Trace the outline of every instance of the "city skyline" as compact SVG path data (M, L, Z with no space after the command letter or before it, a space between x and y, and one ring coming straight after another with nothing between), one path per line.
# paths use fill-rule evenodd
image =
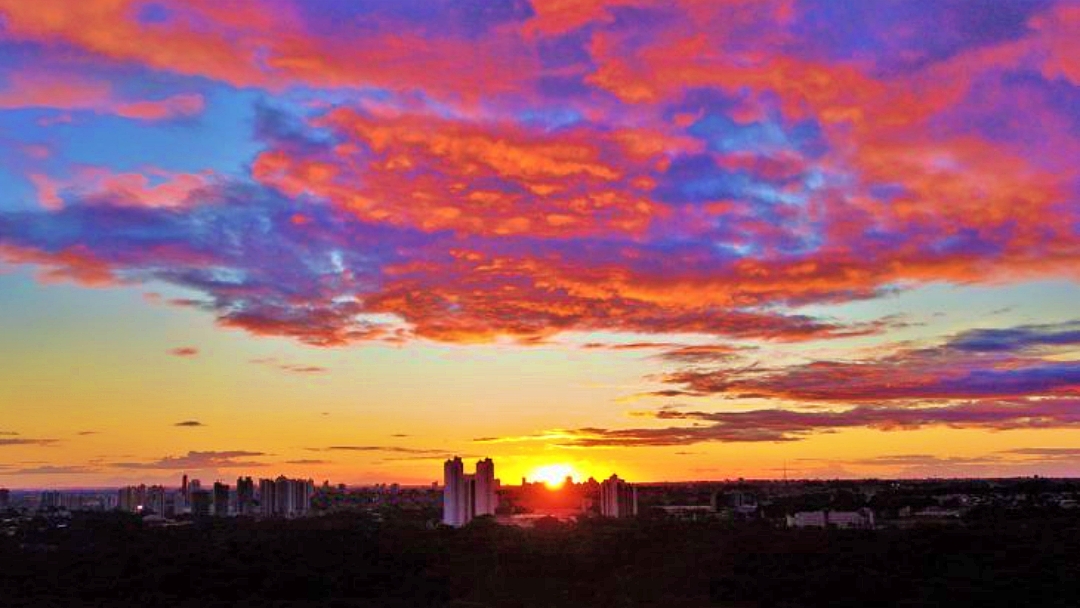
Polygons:
M777 478L1080 477L1080 131L1080 6L1064 0L837 3L817 0L491 0L190 2L175 0L0 0L0 314L0 487L49 489L173 485L182 473L203 480L203 491L241 477L427 486L448 458L497 460L502 480L603 480L614 474L639 482Z

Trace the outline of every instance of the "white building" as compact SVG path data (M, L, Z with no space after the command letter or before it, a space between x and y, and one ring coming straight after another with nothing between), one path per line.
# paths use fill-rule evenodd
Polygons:
M609 517L629 517L636 516L638 512L636 487L620 479L614 474L600 484L600 509L601 515Z
M799 512L787 517L788 527L804 528L809 527L816 527L821 528L832 527L850 529L871 529L875 527L874 515L871 509L864 508L857 511L819 511Z
M443 524L458 527L465 525L475 517L485 515L494 515L498 502L496 492L496 480L494 476L494 463L490 458L477 462L475 474L465 474L463 463L459 456L444 462L444 476L443 499L444 505Z
M259 479L259 500L260 504L259 513L264 517L295 517L305 515L310 509L311 498L314 494L314 480L290 479L280 475L277 479Z

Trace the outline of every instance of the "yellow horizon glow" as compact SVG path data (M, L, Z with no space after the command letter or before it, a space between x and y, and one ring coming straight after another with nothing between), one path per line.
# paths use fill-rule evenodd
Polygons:
M534 468L527 477L531 481L542 481L549 489L558 489L564 484L567 477L574 479L579 479L582 475L574 466L566 463L557 463L542 465Z

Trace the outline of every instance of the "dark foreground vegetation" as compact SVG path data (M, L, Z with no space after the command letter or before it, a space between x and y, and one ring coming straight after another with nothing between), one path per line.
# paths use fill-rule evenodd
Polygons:
M17 535L0 539L0 605L7 607L143 606L409 607L505 607L890 606L1080 606L1080 523L1075 514L1046 514L1007 518L990 515L958 527L865 531L777 529L757 523L586 520L575 525L546 521L528 531L479 520L463 530L431 529L421 521L390 517L379 523L363 515L350 514L291 521L222 520L168 528L146 528L134 515L78 514L65 528L29 525Z

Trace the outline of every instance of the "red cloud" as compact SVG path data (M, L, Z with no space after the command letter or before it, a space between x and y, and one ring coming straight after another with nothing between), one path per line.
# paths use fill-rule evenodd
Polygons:
M1033 15L1020 10L1014 34L965 30L962 43L941 53L920 37L936 34L906 24L872 23L879 49L857 41L821 41L793 2L543 1L528 15L482 23L481 15L434 24L419 16L374 10L345 19L312 19L300 3L222 5L212 2L0 0L6 36L36 49L65 49L91 65L158 70L276 91L295 85L364 89L332 100L308 91L325 113L308 107L293 129L259 131L267 146L253 162L251 179L225 183L213 175L83 168L63 177L36 169L30 177L48 214L0 216L5 258L43 266L48 279L70 278L90 284L158 279L200 291L205 298L186 302L218 314L221 325L323 345L417 337L462 342L508 337L531 345L562 331L672 332L787 340L863 335L891 328L889 320L853 326L792 314L793 306L847 301L930 281L997 281L1028 277L1080 277L1075 156L1080 155L1071 109L1055 86L1073 77L1069 31L1077 12L1063 5ZM113 90L88 77L67 79L26 73L5 103L98 108L149 119L197 112L202 98L185 93L157 101L115 99ZM682 392L812 390L744 377L672 375ZM723 360L729 353L699 349L667 354L685 361ZM809 381L850 369L786 370ZM947 6L913 11L935 19ZM879 379L887 369L851 371Z
M140 0L89 0L72 5L64 0L43 0L29 4L15 0L0 0L6 35L16 40L66 44L89 54L125 63L131 62L184 75L203 76L241 87L254 86L277 90L293 85L332 87L380 86L402 90L426 88L463 99L478 100L482 95L516 91L538 68L535 55L516 44L517 37L512 32L473 41L454 37L429 38L404 31L382 32L369 29L354 37L309 35L296 25L304 21L294 6L277 2L272 8L259 3L220 3L201 0L168 3L169 19L158 23L141 23L138 13L149 4Z
M179 357L183 357L187 358L196 356L200 352L198 348L187 346L189 347L179 347L168 350L169 354Z

